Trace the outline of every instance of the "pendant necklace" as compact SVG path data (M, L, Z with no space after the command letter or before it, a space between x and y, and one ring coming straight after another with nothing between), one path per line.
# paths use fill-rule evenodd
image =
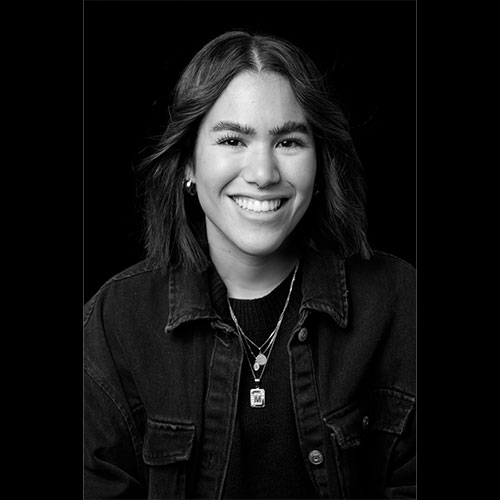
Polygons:
M252 377L255 383L255 388L250 390L250 406L253 408L260 408L265 407L265 391L260 384L280 327L290 299L299 264L297 264L294 270L287 298L283 309L279 317L277 324L265 342L259 346L255 343L244 333L239 324L232 308L228 296L227 300L231 317L236 327L240 341L251 371Z

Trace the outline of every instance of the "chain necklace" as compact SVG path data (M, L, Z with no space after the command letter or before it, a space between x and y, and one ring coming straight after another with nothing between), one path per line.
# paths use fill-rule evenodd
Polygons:
M265 342L259 346L255 343L244 333L239 324L230 303L229 298L227 300L231 317L236 327L240 341L251 371L252 377L256 385L255 388L250 390L250 405L254 408L261 408L265 406L265 390L259 386L266 367L280 327L292 293L294 283L299 265L297 264L294 271L289 290L284 307L279 317L277 324ZM256 350L252 350L252 345Z

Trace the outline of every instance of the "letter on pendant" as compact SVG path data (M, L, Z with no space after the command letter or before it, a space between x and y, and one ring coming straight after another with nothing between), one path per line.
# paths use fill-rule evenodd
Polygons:
M250 389L250 401L251 407L256 408L260 408L265 407L265 390L261 388Z

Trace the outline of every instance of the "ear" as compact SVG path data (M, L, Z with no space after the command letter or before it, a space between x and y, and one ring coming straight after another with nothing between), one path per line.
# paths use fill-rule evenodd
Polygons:
M185 166L184 175L185 179L191 179L195 180L194 167L191 160L187 162Z

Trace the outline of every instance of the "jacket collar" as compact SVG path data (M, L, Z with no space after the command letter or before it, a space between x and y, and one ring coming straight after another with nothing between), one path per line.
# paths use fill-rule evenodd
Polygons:
M301 313L306 309L318 311L330 315L339 326L345 328L347 324L348 307L345 262L332 251L319 253L308 248L304 254L302 264L303 268ZM171 271L167 277L169 284L169 315L165 330L168 334L184 323L196 320L208 320L215 321L220 319L213 307L211 302L209 270L199 273L180 268Z
M199 320L215 320L219 317L212 306L210 296L208 270L201 273L197 273L183 268L172 269L167 278L169 281L169 314L165 332L170 333L183 323L188 321Z
M348 319L348 302L347 297L348 293L346 280L345 263L344 259L337 256L333 250L324 250L319 253L311 249L307 249L304 256L303 267L302 300L301 310L308 309L326 313L330 315L337 323L341 327L346 328Z

